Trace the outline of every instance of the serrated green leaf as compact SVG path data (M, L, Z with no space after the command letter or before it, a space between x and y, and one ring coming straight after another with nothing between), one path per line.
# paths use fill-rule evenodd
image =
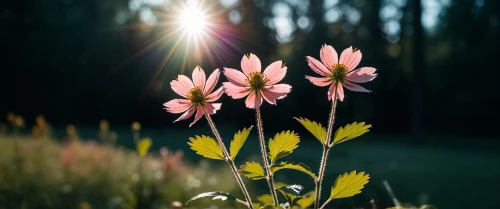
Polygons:
M252 126L248 128L244 128L244 129L239 131L235 134L233 139L230 144L230 152L231 158L233 158L234 159L241 148L245 142L248 137L250 132L253 127L254 126Z
M282 132L275 135L274 139L270 139L268 144L269 148L269 157L274 164L275 160L290 154L294 151L293 150L297 148L300 140L299 136L293 131L287 130L289 131L282 131Z
M302 199L298 200L296 203L300 208L305 209L309 207L313 204L314 204L315 198L315 191L310 191L302 196Z
M240 172L245 176L254 180L257 180L262 179L266 177L265 174L264 168L258 163L256 162L246 162L246 165L242 165L241 168Z
M371 125L367 124L366 126L364 122L359 123L355 122L350 124L349 124L344 127L341 127L335 132L333 144L338 144L344 142L362 135L370 130L367 129L371 128Z
M195 136L195 138L189 137L190 142L188 142L192 150L196 151L196 153L204 157L217 160L225 160L225 158L223 154L222 149L218 143L212 138L207 136L201 135L203 136Z
M314 121L308 120L310 119L299 117L301 118L293 118L296 120L300 123L323 144L325 144L326 136L326 129L319 123Z
M226 200L235 200L239 202L245 202L243 201L238 199L232 195L228 193L222 192L206 192L197 195L186 202L186 205L191 201L202 198L207 197L213 197L213 200L219 199L223 201Z
M274 203L273 198L271 194L264 194L259 196L258 195L257 200L260 202L266 205L273 205Z
M286 198L291 207L292 206L296 203L296 202L302 198L300 194L303 188L302 186L298 185L293 185L289 186L284 186L277 189L276 190L281 192Z
M272 205L267 204L269 205L264 205L259 208L260 209L285 209L285 208L279 205L274 205L270 204Z
M313 178L315 180L316 180L316 176L314 172L305 164L304 163L286 162L280 162L279 164L275 164L271 166L271 170L273 173L279 170L286 169L288 169L297 170L307 174Z
M143 138L138 142L136 147L138 155L141 157L144 157L147 153L152 145L152 141L151 138Z
M355 169L354 171L352 171L348 174L347 172L342 175L339 175L336 180L333 187L332 186L331 192L330 199L336 199L354 196L355 195L361 193L361 189L363 189L364 185L368 183L369 175L362 172L356 173Z

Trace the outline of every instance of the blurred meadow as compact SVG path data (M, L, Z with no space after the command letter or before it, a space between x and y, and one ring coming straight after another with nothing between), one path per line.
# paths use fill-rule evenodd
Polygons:
M242 194L229 168L221 161L203 159L188 146L189 136L213 135L204 118L188 129L193 119L173 123L180 115L165 113L163 103L179 97L170 87L170 82L180 74L190 77L195 67L200 65L208 74L224 67L239 69L241 58L247 53L258 54L264 67L277 59L287 63L288 71L283 82L293 86L292 92L275 106L265 103L262 108L266 140L283 130L295 130L300 137L299 147L285 160L305 162L315 173L319 167L321 144L292 117L305 117L325 124L328 119L327 89L312 85L304 76L314 74L305 61L305 56L319 57L322 44L332 45L338 52L352 45L364 53L360 66L377 68L378 78L362 85L373 92L368 93L346 92L346 99L338 105L334 129L356 121L371 124L370 132L356 139L334 147L328 158L322 200L326 199L337 176L351 170L364 171L370 174L370 181L358 196L333 201L324 209L383 209L396 206L397 200L409 208L448 209L499 209L500 147L498 99L500 72L496 63L500 45L500 1L496 0L52 0L3 1L0 7L1 62L0 69L0 209L83 209L244 208L236 202L202 199L185 204L192 197L202 192L223 191L242 199ZM243 99L235 100L225 95L219 100L223 107L213 117L227 146L237 131L255 124L255 113L247 108ZM237 167L248 161L262 162L257 133L253 130L236 160ZM314 190L314 183L301 172L287 171L276 175L275 181L285 184L302 184L306 192ZM254 200L268 192L266 181L254 181L242 176ZM228 80L221 76L217 86ZM199 5L198 11L188 5Z

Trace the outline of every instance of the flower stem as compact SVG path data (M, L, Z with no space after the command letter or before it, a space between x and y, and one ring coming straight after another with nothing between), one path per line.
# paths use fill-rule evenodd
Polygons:
M274 186L273 174L270 170L270 168L267 154L264 136L263 130L263 126L261 116L260 109L258 106L256 109L256 114L257 126L259 134L259 137L263 159L264 164L266 172L266 179L268 182L271 194L273 198L274 205L278 205L279 204L276 192Z
M233 160L229 154L224 144L218 131L215 126L215 125L210 116L207 112L205 108L203 108L204 114L216 138L218 142L222 149L224 156L225 156L225 160L229 165L245 197L247 206L250 209L254 209L254 207L249 194L243 181L241 177L238 172L237 168L235 165Z
M326 163L329 150L332 146L330 144L335 116L335 112L337 101L337 92L335 89L334 93L330 115L329 121L327 129L325 144L324 144L322 157L320 167L319 174L316 180L316 189L315 200L314 209L318 209L321 193L321 186L324 173L326 167ZM341 84L336 84L339 85Z

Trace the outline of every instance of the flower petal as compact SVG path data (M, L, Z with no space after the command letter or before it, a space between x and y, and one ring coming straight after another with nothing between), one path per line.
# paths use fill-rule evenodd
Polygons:
M175 92L181 96L185 98L187 98L187 94L188 94L190 89L188 89L182 85L181 84L179 81L175 80L174 80L170 82L171 87L173 90Z
M217 111L221 109L221 105L223 104L220 103L206 103L204 107L208 114L211 115L215 114L216 112Z
M343 101L344 99L344 90L341 84L338 84L337 89L337 96L340 101Z
M192 116L196 109L196 106L191 106L189 110L187 111L176 120L175 119L174 123L179 121L184 120Z
M206 78L205 72L200 68L202 67L198 66L193 70L192 76L194 85L197 86L198 86L203 90L205 86Z
M320 56L321 60L325 66L331 68L336 64L338 63L338 55L334 48L332 46L328 45L324 44L326 45L323 45L320 51Z
M186 89L190 89L188 91L192 89L193 87L194 89L194 85L193 83L187 76L183 75L179 75L178 77L178 81L180 85Z
M336 93L337 83L335 82L331 84L328 91L328 100L331 100L335 93Z
M262 104L262 96L257 92L251 92L247 98L245 102L246 103L246 107L251 109L255 109L261 106Z
M213 90L217 84L220 74L219 68L218 70L217 68L209 77L207 81L206 80L205 88L203 90L203 94L206 95L210 94Z
M207 96L205 102L214 102L218 100L222 95L224 93L223 89L225 88L221 87L215 91Z
M190 127L196 123L204 114L203 110L203 106L199 105L198 105L196 112L196 114L193 122L191 123L190 123L189 127Z
M282 67L282 60L271 63L268 67L267 66L263 73L269 81L266 83L271 85L274 84L275 84L282 80L286 74L287 70L287 67Z
M362 55L360 50L356 50L354 53L352 47L348 47L350 48L345 49L341 54L339 62L340 64L344 64L348 69L350 71L354 69L359 63L361 61Z
M376 79L377 74L373 73L377 70L375 68L369 67L364 67L352 71L346 75L346 79L353 82L360 83L364 83L373 80L375 77Z
M239 99L244 97L250 93L250 91L249 89L245 87L237 86L230 82L223 82L224 90L226 94L234 99Z
M261 91L262 96L267 102L271 104L276 105L276 100L282 99L285 98L290 91L291 90L286 91L283 91L284 88L279 88L273 89L275 88L271 88L266 91ZM289 88L291 89L291 87Z
M229 81L235 85L243 87L245 87L249 86L248 82L246 81L247 77L240 71L230 68L224 68L224 72L223 72L225 76Z
M246 76L248 76L253 72L261 72L261 63L259 58L255 55L251 53L250 54L248 58L247 55L244 55L241 61L241 66L242 70Z
M331 73L328 69L328 68L324 66L321 62L312 57L308 56L306 56L306 59L308 62L309 67L314 71L319 74L323 76L327 76L331 74Z
M285 95L291 92L292 86L291 86L287 84L275 84L270 87L266 87L268 91L270 91L276 93L284 93Z
M174 113L180 113L184 112L190 108L193 105L191 101L186 99L173 99L163 104L167 112Z
M348 81L346 79L343 84L343 86L352 91L359 92L370 92L370 91L359 85Z
M318 77L306 76L306 80L307 79L312 83L317 86L326 86L332 83L332 81L331 79L327 77L323 77L319 78Z

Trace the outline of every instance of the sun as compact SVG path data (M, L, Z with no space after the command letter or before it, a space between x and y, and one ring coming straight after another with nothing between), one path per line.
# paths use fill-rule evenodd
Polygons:
M180 19L179 21L180 25L188 34L193 35L199 35L205 32L207 28L208 24L208 19L205 13L199 8L197 4L190 4L185 6L182 10L180 14Z

